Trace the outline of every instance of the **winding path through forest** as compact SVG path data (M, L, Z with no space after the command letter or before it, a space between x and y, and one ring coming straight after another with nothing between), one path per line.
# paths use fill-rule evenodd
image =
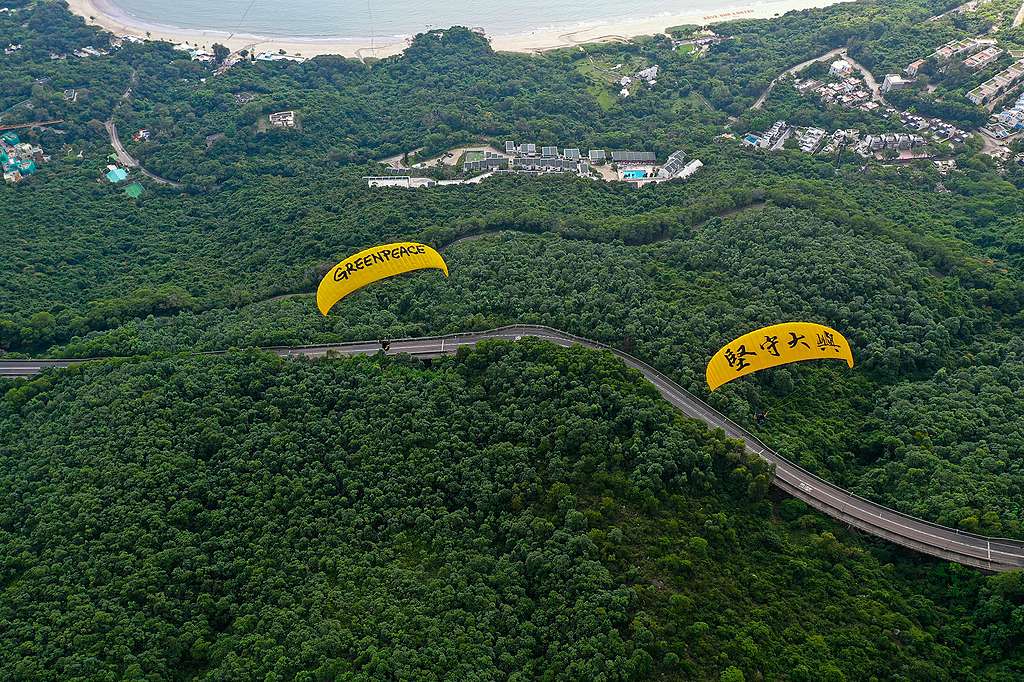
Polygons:
M935 524L902 513L860 497L828 482L788 460L731 420L651 366L629 354L601 343L548 327L536 325L512 325L493 330L389 341L386 346L379 341L368 341L293 347L271 347L262 349L284 358L371 355L382 351L390 355L406 354L422 358L434 358L455 353L462 347L493 339L515 341L525 337L535 337L565 347L577 345L613 353L628 366L638 371L655 386L663 398L689 417L705 422L709 427L721 429L730 437L743 442L746 448L774 466L773 485L835 519L875 536L932 556L988 571L999 572L1024 568L1024 541L982 536ZM60 368L91 360L0 360L0 376L28 377L50 368Z

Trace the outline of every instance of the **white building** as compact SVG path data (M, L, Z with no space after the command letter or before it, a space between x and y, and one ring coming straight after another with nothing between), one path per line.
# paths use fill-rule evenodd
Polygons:
M646 80L649 84L653 84L656 80L659 72L659 68L658 64L636 72L636 78Z
M685 179L691 176L704 165L699 159L694 159L687 164L678 174L677 177Z
M817 151L828 132L823 129L812 127L797 131L796 140L799 147L804 153L813 153Z
M881 87L881 92L886 93L895 90L903 89L913 82L912 80L908 80L897 74L887 74L884 79L883 83Z
M284 128L293 128L296 124L296 115L294 111L284 111L270 114L269 119L270 123L275 127Z
M841 77L849 75L852 71L852 65L847 61L843 59L838 59L831 63L829 73L834 76Z
M411 176L368 176L363 179L367 181L367 186L371 188L390 187L396 187L407 188L411 187Z
M438 184L436 180L429 178L402 176L367 176L362 179L367 180L367 186L371 188L409 188L432 187ZM462 184L463 181L456 181L456 184Z
M919 59L913 62L912 62L905 68L904 72L907 76L912 77L916 77L921 67L923 67L928 61L924 59Z

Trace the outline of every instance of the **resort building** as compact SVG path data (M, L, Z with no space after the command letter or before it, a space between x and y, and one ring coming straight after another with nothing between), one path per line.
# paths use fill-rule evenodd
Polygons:
M509 168L510 161L510 157L492 152L485 152L483 158L467 161L463 165L463 170L468 172L471 171L492 171Z
M980 69L985 67L996 61L1003 52L1001 48L994 46L989 46L983 50L972 55L963 61L964 65L973 69Z
M658 177L667 179L674 177L683 170L685 163L685 155L683 151L679 150L671 154L666 161L666 162L658 172Z
M687 163L684 167L675 177L682 179L687 179L699 170L704 164L699 159L695 159Z
M579 162L561 158L543 157L538 158L532 157L513 157L511 161L511 170L517 172L537 173L556 172L565 172L567 171L578 172Z
M957 56L971 51L981 46L994 44L995 40L989 39L969 38L949 41L934 52L930 57L941 63L946 62Z
M687 179L704 165L699 159L694 159L687 163L685 161L685 153L681 150L677 150L670 155L664 165L658 171L656 175L656 181L666 181L672 179Z
M371 188L407 188L432 187L438 182L431 178L426 178L395 175L391 176L367 176L362 179L367 180L367 186Z
M112 184L117 184L124 181L128 176L127 170L111 165L108 167L108 171L105 175L106 179Z
M616 151L612 151L612 161L616 163L654 164L656 160L656 156L654 152Z
M1019 59L1008 67L966 94L967 98L973 103L979 105L986 105L1012 85L1019 81L1024 74L1024 59Z
M913 78L917 76L920 69L922 67L927 63L927 59L919 59L913 62L912 62L905 68L904 73L909 77Z

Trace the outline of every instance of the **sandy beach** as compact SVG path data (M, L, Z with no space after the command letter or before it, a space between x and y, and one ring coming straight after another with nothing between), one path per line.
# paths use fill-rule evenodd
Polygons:
M408 39L381 37L372 44L366 40L273 37L209 30L198 30L148 23L125 14L104 0L67 0L70 10L92 24L120 36L127 35L207 48L218 42L234 50L284 52L305 57L328 54L362 58L390 56L402 52L408 44ZM502 35L488 35L495 50L519 52L537 52L573 46L581 43L628 39L632 37L662 33L667 27L685 24L701 25L739 19L767 18L790 11L825 6L848 0L778 0L749 5L727 6L713 14L702 11L677 14L666 14L644 19L601 22L581 22L574 26L541 29L525 33Z

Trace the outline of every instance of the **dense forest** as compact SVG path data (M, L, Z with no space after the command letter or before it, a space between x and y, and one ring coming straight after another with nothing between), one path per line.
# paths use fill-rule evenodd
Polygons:
M1023 422L1024 405L1012 397L1018 385L1021 319L1017 297L1013 315L992 309L992 291L951 286L951 277L934 275L929 264L886 238L858 235L846 226L820 222L808 210L754 206L732 217L707 221L689 236L642 246L510 233L462 243L445 252L452 276L448 279L419 274L370 288L322 318L308 295L256 303L231 311L222 309L141 320L53 351L56 356L101 356L266 345L301 344L343 339L395 338L489 328L515 322L540 322L617 345L650 361L696 392L704 392L704 363L725 341L759 325L794 319L824 320L847 333L856 350L858 366L853 373L831 367L795 366L722 389L709 399L731 416L752 426L755 413L768 411L771 418L759 427L795 462L886 503L946 524L998 534L1024 535L1021 501L1011 492L1024 484L1024 469L1014 450ZM890 394L913 393L924 399L953 371L966 376L1001 365L996 382L974 397L975 416L954 416L932 400L921 400L906 432L895 431L877 404ZM960 455L922 440L922 429L937 417L958 424ZM878 485L897 474L914 477L914 485ZM917 452L915 466L906 468L908 448Z
M493 343L430 367L379 358L303 363L253 353L84 366L10 390L0 404L0 482L4 597L0 602L0 670L6 679L607 679L762 679L822 680L1014 678L1024 670L1019 614L1024 607L1024 584L1018 574L982 578L972 571L911 559L882 543L867 543L793 501L766 497L767 467L699 423L683 418L610 354L523 342Z
M830 157L746 149L724 135L764 129L779 117L803 125L895 131L895 121L861 111L827 109L780 82L760 111L748 108L782 70L841 46L880 77L952 39L985 32L1013 11L1003 0L973 14L947 14L956 0L870 0L712 26L725 39L698 59L661 36L531 55L494 52L484 38L458 27L418 36L404 54L379 61L320 57L304 63L244 63L222 75L161 43L110 45L110 37L69 14L62 0L0 0L0 32L23 49L0 58L2 124L63 118L61 125L20 132L53 158L21 184L0 186L7 221L0 251L0 355L117 358L17 382L0 380L0 677L7 679L766 679L821 680L1018 679L1024 676L1024 581L1020 574L985 576L860 536L768 488L772 472L717 434L679 415L609 355L536 343L491 344L427 366L404 358L284 362L252 348L439 334L524 322L552 325L635 353L752 430L791 460L861 495L938 523L991 535L1024 537L1024 400L1024 165L993 161L977 139L947 153L958 169L943 176L929 160L892 166L844 152ZM377 159L423 147L421 159L462 143L503 141L684 153L705 163L692 180L637 188L570 177L500 177L472 186L386 191L368 189L361 177L382 171ZM797 318L840 328L853 344L857 366L792 365L705 392L704 365L724 342L755 327ZM311 294L325 270L352 251L402 238L442 248L451 277L423 271L369 286L321 317ZM975 126L987 116L961 96L980 74L926 74L934 90L895 93L892 103ZM102 179L110 153L107 120L149 170L182 183L178 188L140 177L146 194L134 200ZM620 100L594 64L660 65L659 84ZM300 130L262 132L261 119L280 108L299 111ZM1003 27L999 39L1024 46L1024 30ZM75 57L88 44L111 54ZM151 139L130 142L131 131L146 127Z

